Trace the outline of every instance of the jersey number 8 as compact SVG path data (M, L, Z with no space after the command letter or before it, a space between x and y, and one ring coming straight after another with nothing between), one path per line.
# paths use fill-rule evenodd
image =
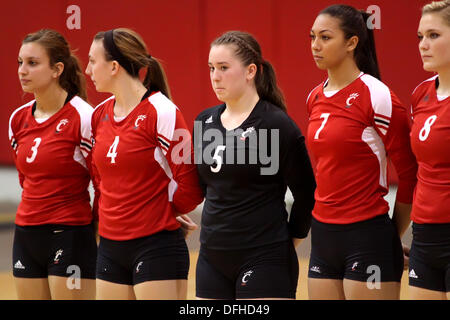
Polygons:
M436 115L432 115L426 120L423 127L420 131L419 133L419 137L420 141L425 141L428 137L430 133L431 129L431 127L435 122L437 118L437 116Z

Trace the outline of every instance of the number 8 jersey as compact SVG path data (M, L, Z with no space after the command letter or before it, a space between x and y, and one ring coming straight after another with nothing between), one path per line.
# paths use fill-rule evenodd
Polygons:
M15 223L20 226L50 224L83 225L89 224L93 219L88 190L90 179L89 171L91 144L90 140L91 130L90 122L93 108L79 97L67 98L65 105L56 113L44 121L38 121L34 118L35 100L28 103L16 109L10 117L9 126L9 137L13 151L13 156L19 175L20 184L23 189L21 202L18 207Z
M399 179L397 201L404 203L411 203L416 180L417 165L411 150L409 140L409 123L405 108L387 86L377 79L362 72L356 80L330 97L326 96L323 91L327 81L315 88L308 97L307 104L309 115L309 123L307 135L308 148L316 160L316 174L317 188L315 194L316 203L312 215L321 222L336 224L347 224L369 219L388 212L390 207L383 197L387 194L389 185L387 168L388 154L396 169Z
M411 134L411 145L419 165L418 172L418 181L414 196L411 218L414 222L422 224L425 223L450 223L450 216L449 212L450 204L450 97L438 99L436 88L438 84L438 76L435 76L421 83L414 91L412 97L412 106L413 124Z
M191 137L181 113L169 99L160 92L147 92L140 103L123 119L117 122L114 116L115 97L111 97L96 107L92 117L92 132L94 140L93 155L93 162L96 184L100 189L99 206L99 234L104 238L121 241L134 239L150 235L163 230L175 230L181 226L176 220L176 215L192 211L204 198L199 185L196 168L194 164Z

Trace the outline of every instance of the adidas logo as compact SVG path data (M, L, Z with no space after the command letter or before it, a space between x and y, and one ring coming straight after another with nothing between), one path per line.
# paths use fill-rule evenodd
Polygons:
M212 116L211 116L204 122L207 123L212 123L213 121Z
M14 267L16 269L25 269L25 268L20 261L19 259L15 264Z
M409 271L409 276L410 278L414 278L417 279L418 277L415 272L414 269L411 269L410 273Z

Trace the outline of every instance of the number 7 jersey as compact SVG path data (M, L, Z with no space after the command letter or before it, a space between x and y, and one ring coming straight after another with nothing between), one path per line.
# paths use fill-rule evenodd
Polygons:
M411 203L416 180L417 165L409 144L409 124L406 110L389 88L376 78L362 73L356 80L330 97L325 96L323 89L327 82L322 83L311 92L307 100L309 123L307 135L308 148L316 160L316 173L317 188L315 194L316 203L312 215L321 222L337 224L347 224L369 219L388 212L390 207L383 197L388 193L389 184L387 168L389 155L396 169L399 179L397 201L404 203Z

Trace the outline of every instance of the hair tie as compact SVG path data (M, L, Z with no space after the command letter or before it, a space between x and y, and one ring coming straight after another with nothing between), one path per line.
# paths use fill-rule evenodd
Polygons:
M103 43L104 43L105 50L112 56L113 60L117 61L130 75L134 77L138 76L139 69L134 67L131 61L128 60L121 52L117 47L114 41L114 29L105 32L104 39Z

